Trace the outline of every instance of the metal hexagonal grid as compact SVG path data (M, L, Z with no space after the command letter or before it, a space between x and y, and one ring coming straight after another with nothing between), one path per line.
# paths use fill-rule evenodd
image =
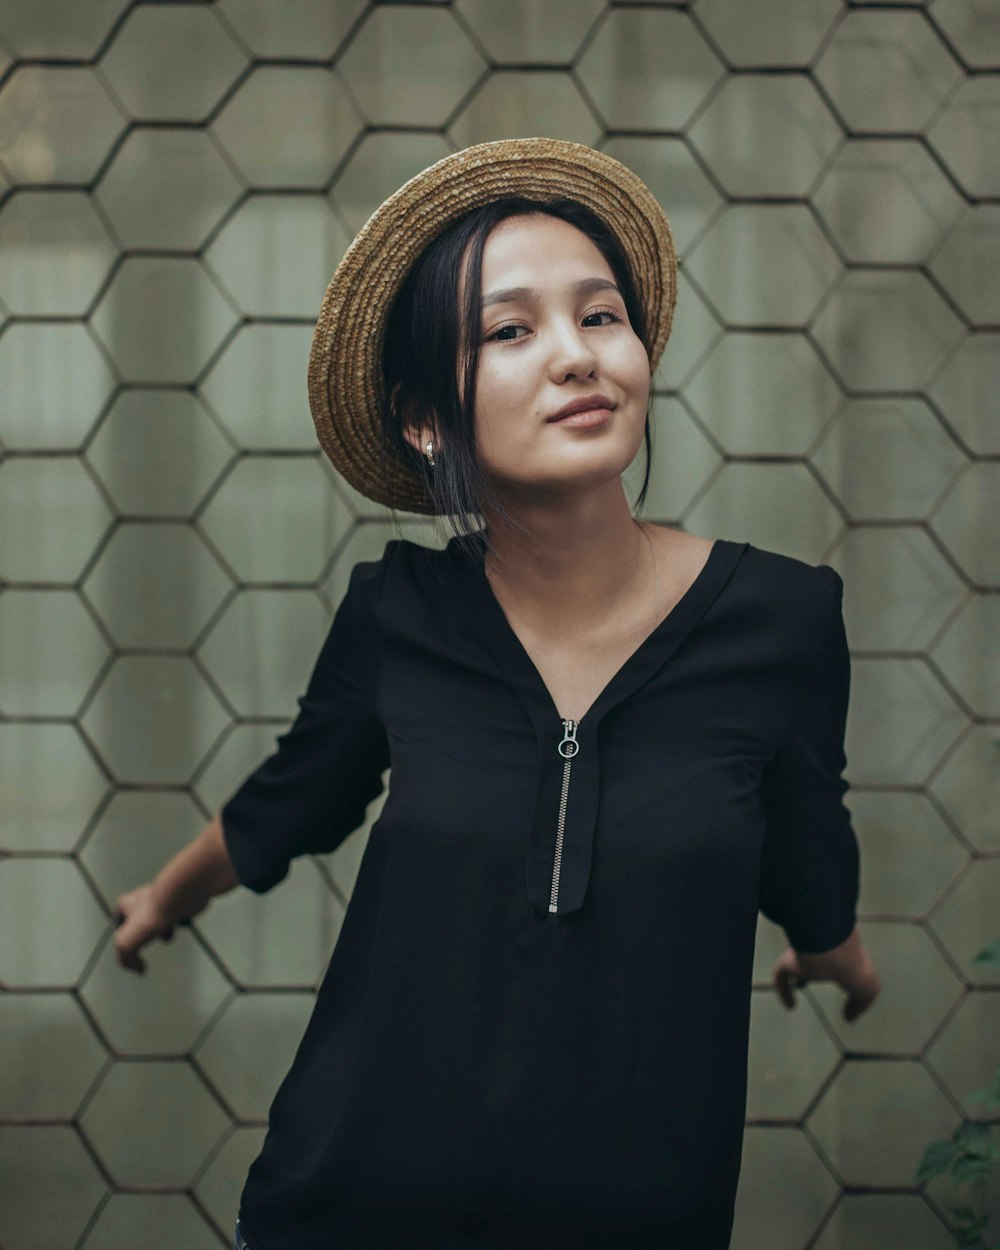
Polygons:
M1000 847L995 822L1000 705L997 692L1000 327L996 302L1000 25L989 5L948 0L891 5L833 0L609 0L491 3L234 0L159 6L127 0L10 0L0 18L0 653L25 657L0 675L0 796L9 815L0 845L0 1065L17 1080L0 1098L0 1242L131 1248L153 1222L186 1247L223 1244L269 1100L336 935L374 812L330 860L300 864L275 898L224 900L152 958L146 984L117 979L109 939L114 899L185 842L272 745L354 561L376 557L394 531L385 514L333 477L314 446L304 399L304 357L325 282L351 237L386 194L441 154L478 139L551 132L595 144L638 170L672 217L681 258L679 318L655 381L657 438L647 516L833 564L846 580L845 612L855 665L847 770L864 861L861 920L891 994L861 1029L839 1024L834 996L810 987L790 1022L766 986L782 935L760 921L747 1133L736 1239L745 1250L884 1246L886 1229L916 1245L947 1245L944 1206L911 1183L918 1144L951 1129L993 1063L975 1040L996 1033L995 976L968 964L996 927ZM404 520L405 535L435 546L445 535L424 520ZM54 1159L61 1170L59 1202L40 1202Z

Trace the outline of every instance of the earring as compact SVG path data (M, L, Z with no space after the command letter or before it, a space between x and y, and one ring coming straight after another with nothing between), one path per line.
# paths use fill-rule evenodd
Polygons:
M429 465L431 468L435 467L435 461L433 453L433 442L429 440L424 453Z

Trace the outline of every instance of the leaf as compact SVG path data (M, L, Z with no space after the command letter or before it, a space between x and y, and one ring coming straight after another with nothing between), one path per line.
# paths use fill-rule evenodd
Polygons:
M1000 966L1000 936L976 954L971 963L989 966Z
M946 1171L956 1159L960 1157L962 1151L951 1141L938 1141L930 1144L926 1148L915 1178L918 1184Z
M994 1083L992 1087L984 1087L965 1096L969 1101L975 1103L986 1102L1000 1109L1000 1068L994 1078Z
M989 1250L988 1244L984 1241L978 1232L972 1232L960 1231L957 1235L957 1246L962 1248L962 1250Z
M971 1121L964 1121L960 1129L957 1144L969 1153L984 1154L988 1152L992 1141L991 1126L983 1122Z
M965 1155L954 1164L952 1173L956 1181L960 1183L978 1178L987 1175L991 1169L990 1160L978 1155Z

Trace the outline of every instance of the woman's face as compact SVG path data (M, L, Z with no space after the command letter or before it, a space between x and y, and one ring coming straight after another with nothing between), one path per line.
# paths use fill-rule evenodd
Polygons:
M476 444L482 467L500 493L509 499L526 501L560 497L607 482L627 469L642 443L650 383L647 351L633 330L610 266L596 246L579 229L557 218L539 215L511 217L497 225L485 242L482 267L483 312L475 410ZM568 404L601 396L595 409L571 419L551 420Z

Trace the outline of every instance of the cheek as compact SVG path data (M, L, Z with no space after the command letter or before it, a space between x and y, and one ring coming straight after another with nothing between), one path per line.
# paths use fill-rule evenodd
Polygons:
M515 441L525 433L532 420L535 397L527 369L508 362L490 362L481 365L477 381L476 398L476 430L495 444Z
M631 391L645 404L651 384L651 379L648 354L639 337L632 335L622 343L619 366L623 380L627 380Z

